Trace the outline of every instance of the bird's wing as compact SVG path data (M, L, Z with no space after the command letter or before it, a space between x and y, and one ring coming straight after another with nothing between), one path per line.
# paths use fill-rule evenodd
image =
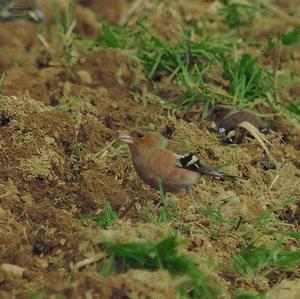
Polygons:
M215 169L208 165L206 165L199 160L197 156L193 153L189 153L185 155L178 155L178 159L177 166L183 168L194 171L199 172L205 174L217 175L218 177L218 173Z
M175 153L176 157L177 157L177 161L176 165L179 167L194 171L196 171L202 173L211 174L214 170L211 166L206 166L202 163L200 161L196 156L195 154L187 150L185 147L178 143L171 140L169 140L166 149Z
M212 175L212 176L223 177L240 178L244 179L246 178L242 177L224 172L219 171L208 165L200 161L196 155L192 152L190 152L185 148L181 145L176 142L169 140L166 149L173 152L176 156L177 157L177 161L176 165L181 168L197 172L201 174Z
M224 172L219 171L208 165L200 161L197 156L193 153L188 153L190 154L182 155L178 155L178 160L176 164L179 167L193 171L203 174L215 176L220 177L224 177L239 178L244 179L246 178L242 177Z

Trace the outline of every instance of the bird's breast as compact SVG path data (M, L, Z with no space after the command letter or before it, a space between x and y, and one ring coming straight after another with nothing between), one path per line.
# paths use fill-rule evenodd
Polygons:
M150 186L157 189L159 185L159 181L161 181L163 186L164 191L169 192L179 192L187 188L196 182L199 178L199 174L193 171L188 170L181 168L176 165L177 161L176 155L170 151L166 150L161 150L151 154L150 156L146 157L137 157L133 160L133 164L136 171L141 178L145 182Z

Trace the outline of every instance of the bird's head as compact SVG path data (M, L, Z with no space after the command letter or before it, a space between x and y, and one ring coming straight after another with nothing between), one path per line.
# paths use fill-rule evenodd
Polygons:
M123 142L128 144L130 149L131 153L134 153L136 155L141 155L146 154L153 150L153 149L157 149L164 146L165 140L165 139L159 132L151 130L132 130L134 131L124 133L119 136L118 139Z
M223 120L225 116L227 116L231 111L235 110L235 107L232 106L227 104L218 104L214 106L208 115L207 119L210 121L214 121L216 124Z

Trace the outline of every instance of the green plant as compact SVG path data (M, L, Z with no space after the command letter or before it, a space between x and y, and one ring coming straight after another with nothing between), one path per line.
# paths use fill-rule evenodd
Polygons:
M86 154L86 149L85 145L81 144L82 143L77 143L76 146L76 153L75 158L79 164L80 162L81 164L84 155Z
M205 38L200 42L192 42L186 39L173 43L165 40L159 37L150 30L144 23L139 21L135 32L130 31L127 27L121 28L117 28L107 25L102 25L103 33L97 40L95 46L113 47L117 48L134 50L135 55L139 58L150 80L155 80L158 74L163 71L172 78L182 83L184 87L192 87L203 82L203 77L209 70L209 66L208 62L215 63L220 62L221 55L229 48L228 42L223 43L215 36L209 36Z
M286 107L287 110L292 113L297 117L299 124L300 122L300 99L299 99L292 103L289 103Z
M240 3L232 2L228 0L223 0L221 1L223 5L219 12L222 17L223 15L223 21L231 28L236 28L244 26L248 26L252 24L256 14L260 7L260 6L255 3L249 4Z
M168 198L166 196L163 190L163 186L161 180L158 185L160 194L160 200L163 205L162 211L161 212L159 216L157 221L158 223L167 222L173 220L173 219L178 220L178 216L177 209L176 201L172 201ZM171 203L171 207L170 205Z
M152 31L141 22L138 22L139 30L144 35L137 35L137 37L142 36L144 43L140 43L140 44L137 54L141 62L149 76L149 79L154 80L159 73L163 71L175 80L181 83L184 88L192 88L204 82L204 77L210 69L210 64L220 64L221 62L222 53L228 51L231 46L230 42L222 42L215 36L208 36L203 38L201 42L192 42L187 39L183 39L177 42L173 43L164 40L155 35Z
M101 215L94 215L88 214L81 218L80 222L83 223L87 221L91 221L102 228L106 228L114 223L118 220L118 214L114 211L113 211L109 202L107 201L104 202L103 211Z
M297 25L293 30L287 33L283 34L283 36L281 38L282 43L285 45L295 45L300 43L300 25Z
M127 47L128 41L128 40L131 36L131 32L128 27L118 28L120 27L114 27L103 23L102 27L102 31L101 35L97 39L95 43L95 46L100 47L107 47L124 49Z
M272 247L268 249L265 245L257 246L252 246L241 251L234 256L234 270L242 274L261 274L265 275L270 272L277 270L293 271L300 264L300 250L293 251L283 250L279 248L280 241Z
M31 292L28 297L28 299L42 299L46 297L42 294L40 293Z
M53 111L57 111L58 112L64 113L75 123L77 123L79 121L79 117L77 113L70 108L68 108L62 105L58 105L53 108Z
M297 110L293 104L287 107L279 100L277 90L283 82L283 70L275 76L271 65L266 67L260 64L257 58L247 53L249 46L258 46L259 42L234 37L232 32L226 33L217 31L210 34L201 33L194 39L189 38L192 30L184 31L181 39L174 42L166 40L156 34L142 22L138 21L135 29L131 30L126 26L119 28L108 25L103 25L103 34L96 40L95 47L115 47L129 51L139 60L150 80L154 82L159 81L163 78L168 78L168 81L177 86L181 93L181 101L173 102L163 98L164 107L168 111L180 110L187 113L196 103L201 103L200 121L204 120L215 103L220 102L232 104L242 107L250 107L254 103L260 102L270 107L273 112L279 113L290 120L290 109L294 115L292 121L297 118ZM234 4L225 0L223 4L230 13L237 11L248 11L249 18L259 10L262 5L258 2L250 5ZM273 38L268 47L275 46ZM296 36L298 32L296 28L292 36Z
M237 221L233 219L229 219L224 217L221 213L214 209L209 207L205 208L200 208L199 211L200 213L209 217L213 224L218 225L227 225L233 227L236 225Z
M52 40L51 42L58 52L60 57L67 61L65 62L71 63L75 62L77 57L75 43L76 38L77 38L73 32L77 23L74 19L74 0L68 0L68 5L65 13L63 13L56 7L54 7L54 15L53 15L55 26L51 29L52 36ZM44 44L47 49L49 47L42 33L40 31L39 36L40 39Z
M250 248L255 245L260 238L266 236L271 236L281 244L282 243L289 238L298 241L300 240L300 233L293 231L293 225L287 223L283 221L279 218L280 212L282 209L286 208L296 201L294 198L289 198L284 201L281 210L274 210L271 208L269 208L258 216L253 223L245 225L241 236L247 239L247 246Z
M74 1L72 0L68 0L68 4L66 12L64 16L62 16L62 14L59 9L55 8L54 11L54 20L58 34L60 34L61 38L64 38L65 34L66 34L70 31L71 27L74 22Z
M264 299L267 297L263 294L251 294L243 290L239 290L235 296L234 298L237 299Z
M107 275L110 273L127 271L132 268L145 269L151 270L162 269L168 270L173 276L177 277L181 276L185 278L178 288L179 292L186 296L190 291L190 298L217 298L218 290L209 277L202 271L186 256L178 254L177 249L184 241L178 241L175 236L170 236L158 242L147 242L139 243L135 242L131 243L108 243L103 242L102 245L108 255L108 256L102 267L101 273Z
M223 77L230 81L230 90L233 97L233 104L240 105L264 96L268 93L272 91L272 77L271 73L267 71L258 65L257 59L248 54L243 54L240 59L236 59L229 57L224 57L223 61L224 63L224 70Z

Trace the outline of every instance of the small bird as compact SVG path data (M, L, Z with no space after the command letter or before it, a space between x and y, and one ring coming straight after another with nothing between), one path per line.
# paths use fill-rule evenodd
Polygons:
M216 104L212 109L209 114L207 119L214 122L217 128L220 133L224 132L227 133L232 130L236 129L240 123L244 122L248 122L258 129L263 133L268 131L267 124L262 120L255 115L249 112L235 107L231 105L225 104Z
M240 109L228 104L216 104L212 109L208 115L207 120L214 122L217 130L221 137L224 144L239 143L244 143L247 133L250 133L255 138L257 137L253 135L260 135L261 138L264 139L260 133L268 133L269 131L266 123L255 115L247 111ZM246 126L244 125L246 122Z
M243 143L248 135L249 134L256 139L264 150L266 155L261 162L262 168L266 170L273 169L277 169L270 154L270 150L274 147L263 133L269 133L270 131L266 123L258 117L250 112L239 109L231 105L225 104L218 104L213 107L208 116L207 119L214 122L219 133L224 144L228 144L237 143L235 144Z
M9 0L0 0L0 21L4 20L4 21L17 19L20 18L27 19L33 22L40 23L42 20L43 22L44 14L40 7L37 5L35 0L24 1L24 0L13 1Z
M187 190L191 196L196 210L198 210L192 194L192 187L202 175L209 175L224 178L245 178L219 171L210 166L203 163L197 158L195 154L188 151L181 145L162 136L159 132L151 130L145 130L141 132L135 131L120 135L118 139L123 142L128 144L131 153L133 166L142 180L152 188L159 189L159 184L162 184L164 192L169 192L176 193Z

